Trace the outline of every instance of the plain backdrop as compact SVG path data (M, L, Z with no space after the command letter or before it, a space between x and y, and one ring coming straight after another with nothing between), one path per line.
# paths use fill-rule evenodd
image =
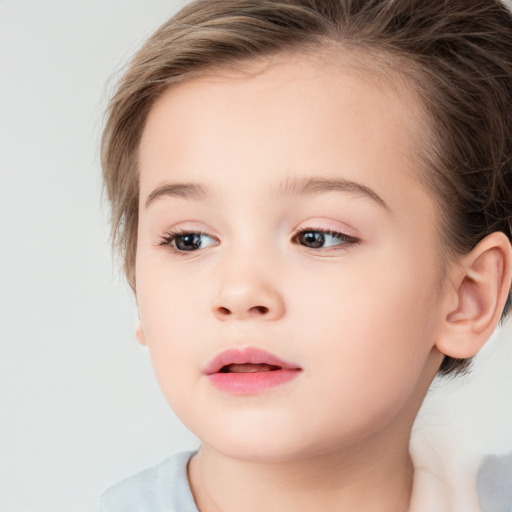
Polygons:
M176 452L198 446L198 442L180 423L167 406L155 382L146 350L138 345L133 335L136 318L134 301L113 262L108 241L107 208L102 202L98 147L105 104L116 77L143 40L184 3L167 0L40 1L0 0L0 495L0 510L8 512L84 512L96 510L98 494L106 487ZM512 332L509 328L483 351L471 376L436 384L424 407L425 424L454 433L457 444L479 453L512 451Z

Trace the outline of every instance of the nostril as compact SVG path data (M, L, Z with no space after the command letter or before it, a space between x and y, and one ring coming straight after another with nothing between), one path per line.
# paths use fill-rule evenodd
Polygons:
M271 308L264 306L252 306L247 309L241 308L239 311L236 307L231 309L223 306L217 306L214 310L216 315L217 315L221 318L226 319L233 316L238 317L253 316L265 316L269 314Z
M269 312L269 308L264 306L256 306L250 309L252 310L256 310L257 312L261 314L265 314Z

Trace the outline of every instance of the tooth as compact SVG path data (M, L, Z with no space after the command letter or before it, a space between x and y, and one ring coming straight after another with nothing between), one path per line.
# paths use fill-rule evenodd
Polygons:
M263 364L257 364L245 363L243 364L232 364L228 366L228 371L234 373L246 373L261 372L272 371L273 367L270 365L262 363Z

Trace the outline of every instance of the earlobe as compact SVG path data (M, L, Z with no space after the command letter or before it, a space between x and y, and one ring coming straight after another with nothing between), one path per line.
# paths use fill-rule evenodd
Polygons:
M496 232L487 236L468 254L462 258L456 270L453 286L454 299L449 307L439 336L436 343L437 348L445 355L455 358L469 358L474 356L482 347L491 336L498 323L510 290L512 275L512 248L506 235L500 232Z
M136 326L136 330L135 332L136 338L141 345L146 346L146 341L145 337L140 320L139 319Z

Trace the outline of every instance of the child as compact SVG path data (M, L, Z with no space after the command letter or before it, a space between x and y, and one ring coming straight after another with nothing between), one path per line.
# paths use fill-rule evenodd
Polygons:
M215 512L290 511L441 512L450 509L450 497L440 481L421 486L409 453L409 438L414 420L435 374L459 374L489 338L508 309L512 270L512 16L498 0L198 0L186 6L147 41L131 64L111 102L102 147L104 177L112 208L114 238L123 253L127 278L136 295L140 319L136 338L148 347L158 382L172 409L203 444L197 453L182 453L111 488L102 498L103 512Z

